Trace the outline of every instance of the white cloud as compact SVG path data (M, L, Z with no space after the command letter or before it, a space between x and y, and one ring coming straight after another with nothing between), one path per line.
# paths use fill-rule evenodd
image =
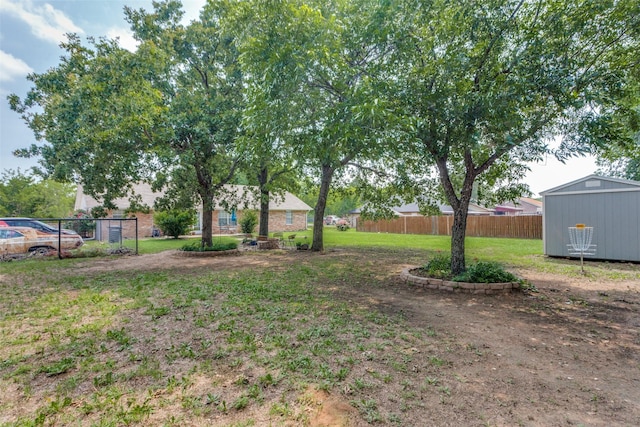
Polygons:
M107 39L119 39L119 45L123 48L128 50L131 52L135 52L138 46L138 41L134 39L133 35L130 29L121 27L113 27L107 31Z
M188 24L190 22L199 18L200 12L207 2L207 0L183 0L182 2L183 6L183 10L185 13L182 20L184 24Z
M13 56L10 54L0 50L0 82L12 81L17 78L21 78L34 71L33 69L22 60Z
M74 24L62 11L56 9L51 5L47 3L40 5L35 4L30 0L0 0L0 12L9 14L25 22L30 28L32 33L39 38L57 44L66 40L65 33L85 33L82 29Z
M108 39L112 39L119 38L119 45L124 48L132 52L136 50L139 44L128 27L113 27L108 30L106 35ZM184 15L182 21L183 24L187 25L193 20L198 20L200 12L208 0L182 0ZM149 7L145 9L149 12L154 8Z

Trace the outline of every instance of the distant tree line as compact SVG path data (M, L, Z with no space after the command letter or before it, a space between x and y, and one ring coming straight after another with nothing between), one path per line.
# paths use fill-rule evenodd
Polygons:
M18 170L4 170L0 176L0 217L13 217L17 216L24 217L47 218L67 218L73 211L76 192L76 185L69 183L62 183L49 179L41 179L29 173L25 173Z

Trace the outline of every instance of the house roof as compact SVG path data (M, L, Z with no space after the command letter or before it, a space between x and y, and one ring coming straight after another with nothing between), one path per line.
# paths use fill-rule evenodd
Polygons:
M417 203L411 203L400 206L390 208L400 216L403 216L415 214L420 214L420 210ZM470 203L468 213L470 215L486 215L490 214L493 210L482 207L473 203ZM440 211L443 215L453 215L453 209L451 206L443 204L439 204L438 207ZM349 212L353 214L358 214L362 212L362 208L359 208Z
M534 199L532 198L523 197L519 199L519 203L522 204L528 204L532 205L536 207L542 207L543 203L541 200Z
M225 198L233 204L251 209L259 209L259 204L256 197L257 187L238 185L225 185ZM290 192L284 192L282 196L272 194L269 205L269 210L275 210L310 211L312 208ZM135 195L139 196L143 205L153 207L156 199L164 195L164 191L153 192L149 184L145 183L141 183L133 185L133 191ZM83 192L82 186L78 185L75 205L75 209L89 210L93 208L101 205L101 203ZM128 198L119 198L113 201L118 209L127 209L130 205ZM220 202L216 202L216 210L224 209Z
M532 211L533 209L540 210L542 209L542 201L525 197L523 197L516 200L516 202L506 202L501 205L496 206L495 209L498 211L511 211L515 212L527 210Z
M519 212L523 211L523 208L519 207L512 206L507 204L503 205L499 205L494 208L496 211L505 212Z

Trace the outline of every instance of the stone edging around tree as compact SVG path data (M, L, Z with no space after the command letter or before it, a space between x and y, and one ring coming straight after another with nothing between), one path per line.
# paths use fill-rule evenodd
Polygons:
M232 250L220 251L188 251L176 250L173 254L179 257L217 257L222 256L237 255L241 252L237 249L230 249Z
M404 282L422 286L424 288L451 292L477 294L488 294L507 293L519 288L520 285L516 282L498 283L477 283L457 282L414 275L410 272L418 267L409 267L402 270L400 277Z

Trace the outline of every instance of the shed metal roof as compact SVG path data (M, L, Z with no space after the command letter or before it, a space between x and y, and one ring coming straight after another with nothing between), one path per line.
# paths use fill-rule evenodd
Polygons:
M623 191L640 191L640 182L636 181L610 177L601 176L593 174L581 178L544 191L539 194L542 196L546 196L560 194L574 194L600 192ZM605 189L601 184L602 180L608 184Z

